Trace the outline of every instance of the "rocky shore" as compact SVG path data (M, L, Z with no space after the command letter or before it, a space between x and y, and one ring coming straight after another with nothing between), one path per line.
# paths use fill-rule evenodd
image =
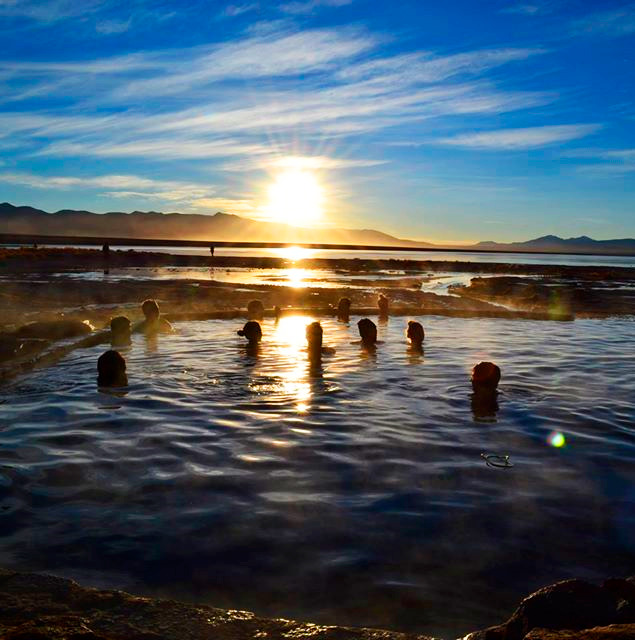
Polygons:
M383 630L319 625L284 619L265 619L246 611L222 610L203 604L195 605L169 600L140 597L120 591L107 591L83 587L73 581L51 576L18 572L0 569L0 638L8 640L244 640L248 638L334 640L431 640L428 636ZM506 623L468 634L464 640L632 640L635 636L635 577L625 579L609 579L599 586L580 580L567 580L544 588L526 597Z
M449 287L450 292L467 300L484 301L529 311L546 312L552 310L565 311L580 317L598 317L631 314L635 313L635 287L633 282L627 279L619 280L596 281L549 277L539 279L523 277L495 276L486 278L480 277L472 278L469 286L454 285Z

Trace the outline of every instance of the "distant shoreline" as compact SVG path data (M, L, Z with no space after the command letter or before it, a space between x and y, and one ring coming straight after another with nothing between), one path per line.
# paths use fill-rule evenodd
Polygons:
M239 268L287 268L300 265L304 268L346 270L353 272L374 271L385 269L464 273L537 275L596 280L635 280L635 267L618 266L536 264L505 262L480 262L384 258L371 259L365 258L307 258L292 260L283 257L249 256L205 256L174 254L148 251L120 250L110 249L107 266L101 250L85 248L39 248L24 247L9 249L0 247L0 272L26 272L58 270L100 270L105 268L162 267L216 267Z
M252 241L202 240L190 240L99 236L79 236L0 233L0 247L11 245L31 246L36 245L68 245L92 247L101 247L105 242L112 248L131 247L196 248L280 249L295 247L317 250L352 251L368 252L461 253L541 255L617 257L635 257L635 250L617 251L577 251L518 248L515 244L500 243L500 248L487 248L477 245L430 245L426 243L417 244L414 240L405 245L397 244L380 245L376 244L346 243L297 242L289 241L280 242Z

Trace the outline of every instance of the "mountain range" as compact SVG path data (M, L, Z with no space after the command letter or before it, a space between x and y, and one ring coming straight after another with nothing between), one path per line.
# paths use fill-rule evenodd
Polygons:
M15 234L136 238L170 240L238 241L347 244L498 251L635 255L635 239L595 240L586 236L565 239L554 235L549 235L523 242L501 243L486 240L473 245L436 245L428 242L403 239L372 229L306 228L277 223L260 221L220 212L210 215L135 211L131 213L115 212L100 214L87 211L63 210L52 213L31 207L1 203L0 208L0 233Z

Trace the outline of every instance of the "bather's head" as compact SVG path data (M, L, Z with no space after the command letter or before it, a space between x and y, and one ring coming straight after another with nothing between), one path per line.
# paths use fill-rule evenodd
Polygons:
M306 336L308 344L309 351L315 351L320 352L322 347L323 334L323 330L320 323L316 321L307 325L306 330Z
M417 347L421 347L424 340L425 334L423 326L419 322L415 321L409 321L407 328L407 337L410 341L412 345Z
M377 341L377 328L374 322L367 318L364 318L357 323L360 336L363 343L367 345L374 345Z
M259 323L255 321L249 321L244 325L243 329L237 332L239 336L243 336L247 339L250 344L256 344L260 342L262 337L262 331L261 327Z
M129 345L131 342L131 321L125 316L118 316L111 319L110 325L111 335L111 344L120 346L125 345Z
M264 306L261 300L253 300L248 303L247 308L248 317L251 319L254 319L258 320L264 318Z
M141 308L144 315L147 321L157 321L160 315L159 306L156 300L152 299L146 299L142 304Z
M98 374L98 385L105 387L119 387L126 386L128 383L126 372L126 364L125 360L120 353L114 350L108 350L99 357L97 364Z
M350 315L351 309L351 298L341 298L337 304L337 317L345 319Z
M387 298L382 294L380 294L377 303L378 303L379 311L381 315L386 315L388 314L389 302L388 298Z
M473 367L471 374L471 380L474 391L478 393L494 393L501 378L501 370L497 365L491 362L481 362Z

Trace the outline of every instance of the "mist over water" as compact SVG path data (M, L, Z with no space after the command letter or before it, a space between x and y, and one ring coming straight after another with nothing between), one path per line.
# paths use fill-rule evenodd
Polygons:
M42 370L0 391L0 565L53 572L94 584L202 601L212 605L327 623L386 627L451 637L498 622L532 589L569 576L597 579L622 574L635 564L635 474L632 463L635 452L635 357L623 347L633 341L633 318L565 323L424 317L425 353L410 352L403 338L406 318L393 318L378 327L382 343L373 354L359 349L356 326L324 320L325 342L338 351L311 368L304 349L306 316L263 322L264 338L259 354L248 353L230 321L179 323L178 333L149 341L139 335L126 353L130 387L120 394L97 391L95 362L103 347L74 352L53 369ZM472 403L468 370L479 360L494 360L504 372L496 408ZM488 468L480 453L510 455L511 469ZM555 448L553 433L563 434L565 447Z

